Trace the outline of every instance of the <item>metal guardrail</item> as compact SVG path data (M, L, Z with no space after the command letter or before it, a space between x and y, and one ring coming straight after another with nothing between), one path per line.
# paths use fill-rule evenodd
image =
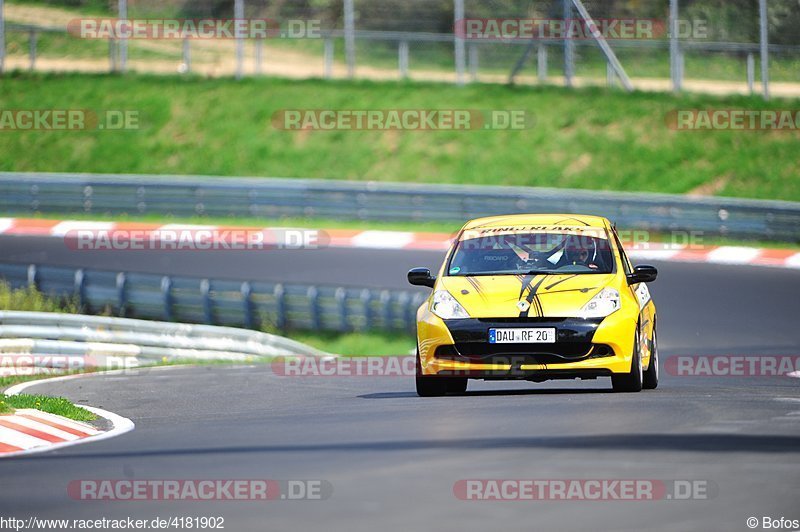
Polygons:
M416 311L426 297L423 292L376 290L335 286L312 286L208 279L17 264L0 264L0 280L4 280L13 288L32 286L49 295L74 297L83 311L93 315L106 312L119 316L180 322L275 330L360 331L375 329L402 331L414 331ZM156 334L141 327L138 333Z
M296 356L328 357L333 356L298 342L272 334L235 328L147 321L134 319L44 312L0 311L0 356L5 364L12 360L14 366L35 366L71 369L90 366L111 368L121 365L130 368L130 361L135 359L137 365L153 363L165 360L191 359L245 361L261 358ZM120 360L128 360L123 365Z
M520 187L440 185L305 179L116 175L90 174L0 173L0 211L19 214L58 213L199 216L238 216L276 218L284 216L390 221L433 221L460 222L477 217L501 214L546 212L594 214L609 217L622 228L661 231L701 231L708 235L792 242L800 242L800 203L711 197Z

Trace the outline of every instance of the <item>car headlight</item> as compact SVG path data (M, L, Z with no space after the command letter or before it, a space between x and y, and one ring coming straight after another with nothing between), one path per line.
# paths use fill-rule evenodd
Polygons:
M434 293L431 310L434 314L443 319L462 319L470 317L466 311L450 293L445 290L439 290Z
M579 314L580 318L590 318L605 317L618 310L621 306L620 294L618 290L611 288L604 288L585 305L582 308Z

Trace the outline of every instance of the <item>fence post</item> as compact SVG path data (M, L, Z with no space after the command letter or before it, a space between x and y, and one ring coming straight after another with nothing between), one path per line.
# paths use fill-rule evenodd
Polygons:
M573 87L574 65L574 44L568 32L565 32L564 45L564 81L566 87ZM563 14L564 24L567 26L572 18L572 0L563 0Z
M323 75L325 79L330 79L332 76L334 53L334 47L333 38L327 37L324 41L324 70Z
M200 283L200 290L202 301L203 315L204 323L209 324L213 324L213 302L210 293L210 281L207 279L202 279Z
M163 276L161 283L161 291L163 306L163 317L165 321L173 321L172 302L172 279L168 276Z
M760 36L761 70L763 93L764 100L770 100L769 77L769 60L768 39L767 0L759 0Z
M479 57L478 48L476 44L472 43L468 48L468 62L469 68L470 80L474 82L477 81L479 65Z
M238 81L242 78L243 74L244 48L244 42L242 37L237 31L236 39L236 66L235 77ZM236 21L244 19L244 0L234 0L234 18Z
M255 44L255 75L262 75L263 49L264 39L256 39Z
M79 310L83 310L86 306L85 295L85 275L83 269L76 269L74 276L74 295L76 295L78 299L78 306Z
M184 38L182 44L183 66L184 64L185 72L183 73L189 73L191 70L191 56L190 41L188 38Z
M0 0L0 74L4 71L5 49L5 30L4 7L4 0Z
M548 66L548 56L547 47L543 43L539 43L537 50L537 76L539 82L544 82L547 80Z
M465 69L465 44L463 36L459 36L457 28L464 24L465 13L464 4L464 0L454 0L454 28L455 30L454 35L456 78L457 85L463 85L465 81L464 79Z
M117 52L116 43L114 39L110 37L108 41L109 51L109 68L110 72L115 72L117 69Z
M672 81L673 91L677 93L681 91L682 87L679 63L679 45L678 41L679 9L678 0L670 0L670 16L669 14L670 27L669 31L670 35L670 69Z
M349 78L353 78L355 75L355 40L354 17L354 9L353 0L344 0L344 22L345 44L345 51L347 67L347 74Z
M35 69L35 65L37 53L37 32L34 30L30 30L29 35L29 70L32 71Z
M409 57L409 46L408 41L403 40L399 42L398 47L398 65L400 77L404 79L408 77Z
M128 50L127 45L127 39L123 36L119 39L118 48L119 56L118 67L119 71L124 73L126 70ZM118 18L123 20L128 18L127 4L127 0L118 0Z
M746 58L747 80L749 93L752 95L755 91L755 62L753 53L748 53Z
M286 298L285 289L281 283L275 285L273 292L276 304L276 314L275 318L276 322L276 328L279 330L284 330L287 325Z
M118 308L118 316L123 317L128 313L126 312L127 298L126 290L127 284L127 278L125 272L119 272L116 277L117 304Z

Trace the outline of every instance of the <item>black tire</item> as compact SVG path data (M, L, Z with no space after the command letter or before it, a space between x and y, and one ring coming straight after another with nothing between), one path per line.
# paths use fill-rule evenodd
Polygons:
M448 378L436 376L426 376L422 374L419 352L417 349L416 358L416 391L418 396L423 397L431 397L444 396L448 390Z
M465 376L464 378L458 377L452 377L445 379L448 381L446 386L447 390L447 393L465 393L467 389L468 384L468 380Z
M643 376L643 372L641 364L641 358L639 346L639 329L637 325L634 341L633 354L630 372L623 374L612 374L612 385L614 392L639 392L642 390Z
M643 376L643 389L657 389L659 378L659 367L658 350L656 330L655 325L654 325L651 343L651 356L649 365Z

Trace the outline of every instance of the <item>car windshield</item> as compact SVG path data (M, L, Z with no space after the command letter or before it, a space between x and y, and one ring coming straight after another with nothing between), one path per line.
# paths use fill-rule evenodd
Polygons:
M614 261L607 234L604 230L595 228L572 228L563 230L537 231L506 229L465 232L458 243L450 261L447 272L452 276L541 274L605 274L614 272Z

